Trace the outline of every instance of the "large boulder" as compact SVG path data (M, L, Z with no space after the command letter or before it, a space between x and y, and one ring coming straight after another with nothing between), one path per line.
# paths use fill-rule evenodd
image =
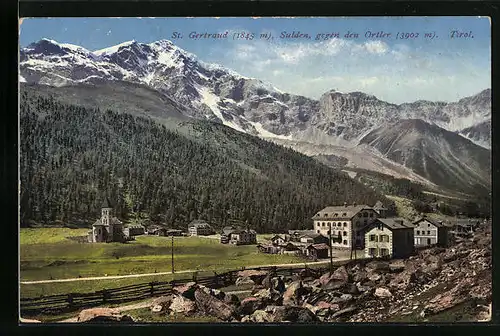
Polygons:
M207 314L218 318L224 321L229 321L235 316L235 312L233 307L200 289L197 289L194 294L195 298L196 306L202 311Z
M154 299L151 303L150 308L153 313L160 313L165 311L168 310L175 296L171 295L166 295L168 296L162 296Z
M262 284L268 273L267 271L253 270L244 270L239 272L238 271L237 276L240 278L245 279L247 282L249 278L253 283L258 285Z
M386 261L382 261L377 260L373 261L372 261L366 264L366 267L370 273L370 271L381 272L385 272L390 271L389 264L390 263Z
M237 309L237 313L241 315L250 315L254 313L255 311L260 309L266 307L269 302L264 298L260 297L248 297L242 300L240 305Z
M349 275L345 267L346 266L342 266L338 268L331 274L327 273L324 274L319 278L320 282L325 289L337 289L341 288L347 284L349 280Z
M273 316L273 321L278 322L285 322L308 323L315 322L319 319L308 309L303 307L293 306L268 306L265 311L269 313Z
M173 287L173 292L191 300L195 299L194 298L194 293L198 286L195 282L189 282L187 283L179 286Z
M253 314L248 316L244 316L241 320L241 322L266 323L273 322L274 320L272 315L267 312L263 310L256 310Z
M255 285L255 282L249 277L238 277L235 282L236 285L238 286L251 285Z
M395 288L401 290L407 289L408 288L414 283L417 278L416 273L411 271L406 270L396 275L389 283L389 287Z
M82 310L79 314L77 318L77 322L84 323L101 323L106 322L104 323L124 322L133 323L134 321L131 316L121 314L118 309L106 308L94 308Z
M292 283L287 287L287 288L283 295L283 304L288 305L300 305L304 296L311 292L311 288L303 286L303 282L301 281L297 281Z
M196 311L196 305L194 301L187 298L181 295L178 295L173 298L172 303L171 303L169 308L173 314L178 313L186 315L190 315Z

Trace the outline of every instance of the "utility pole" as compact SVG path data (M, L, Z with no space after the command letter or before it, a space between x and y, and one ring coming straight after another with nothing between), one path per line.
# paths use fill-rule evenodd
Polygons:
M334 273L333 272L333 260L332 243L332 225L330 221L329 230L329 241L330 259L330 274Z
M172 233L171 238L171 266L172 274L174 274L174 237Z

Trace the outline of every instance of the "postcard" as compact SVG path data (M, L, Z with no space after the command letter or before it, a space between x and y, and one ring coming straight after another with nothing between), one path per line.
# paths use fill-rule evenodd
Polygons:
M488 17L387 17L327 17L63 18L26 18L20 21L19 71L20 205L19 315L21 323L300 323L391 322L424 323L491 320L491 25Z

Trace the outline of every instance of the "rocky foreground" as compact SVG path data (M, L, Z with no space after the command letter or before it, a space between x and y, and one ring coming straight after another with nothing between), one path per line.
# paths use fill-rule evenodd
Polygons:
M249 270L240 272L237 284L253 284L252 295L241 300L236 295L198 285L194 282L174 288L173 294L155 299L150 308L152 314L195 316L212 316L223 322L262 322L266 323L281 322L311 323L320 322L422 322L439 320L450 322L460 320L476 321L487 320L491 301L491 229L483 228L471 239L462 241L446 249L436 247L420 251L416 255L404 260L360 262L338 267L330 274L306 268L290 278L262 271ZM114 316L107 320L130 321L126 316ZM92 322L95 318L81 317L80 322Z

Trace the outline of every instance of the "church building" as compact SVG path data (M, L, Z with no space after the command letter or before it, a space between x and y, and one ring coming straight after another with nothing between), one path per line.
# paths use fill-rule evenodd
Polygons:
M124 232L123 227L123 223L115 217L113 217L113 207L111 203L106 197L101 207L101 218L96 221L92 226L92 230L89 231L88 236L88 241L93 243L104 242L124 242L127 238Z

